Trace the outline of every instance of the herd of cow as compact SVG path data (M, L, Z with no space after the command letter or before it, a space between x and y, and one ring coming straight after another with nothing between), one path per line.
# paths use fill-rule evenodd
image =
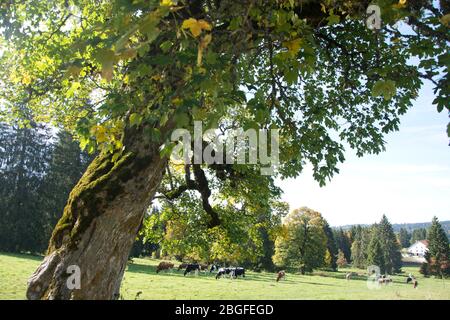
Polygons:
M216 272L215 278L218 279L222 277L228 276L235 279L240 276L245 277L245 268L241 267L222 267L216 264L212 264L210 267L206 264L190 263L182 263L178 266L178 270L184 270L184 276L193 272L198 272L202 271L207 272L209 268L209 274ZM164 261L160 262L156 269L156 273L159 273L161 271L174 269L175 265L173 263ZM387 285L393 282L391 278L383 275L375 278L379 285L383 284ZM412 274L409 274L407 280L407 284L412 283L414 288L417 288L418 282ZM286 277L286 273L284 270L277 273L276 282L278 282ZM352 272L346 274L347 282L354 276L360 276L359 274Z
M225 276L230 276L230 278L236 278L240 276L245 277L245 268L241 267L220 267L219 265L213 264L209 269L209 273L216 272L215 278L218 279ZM178 270L184 270L184 276L193 272L208 271L208 265L195 263L183 263L178 266ZM159 263L157 267L156 272L157 273L164 270L170 270L175 267L173 263L163 261Z

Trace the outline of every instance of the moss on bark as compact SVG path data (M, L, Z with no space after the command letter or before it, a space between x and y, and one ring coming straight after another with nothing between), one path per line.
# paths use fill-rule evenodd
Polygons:
M123 190L122 184L130 179L133 175L133 171L130 167L135 157L131 152L124 155L114 164L111 160L111 155L107 154L102 154L96 157L90 165L86 172L71 192L62 217L57 224L53 232L50 242L47 254L49 254L61 246L65 237L70 236L69 246L76 246L79 236L85 231L92 221L101 211L99 208L105 200L110 201L114 200Z

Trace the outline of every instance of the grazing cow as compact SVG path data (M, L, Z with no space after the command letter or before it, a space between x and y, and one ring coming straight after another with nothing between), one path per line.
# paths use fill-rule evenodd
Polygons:
M392 279L390 277L383 275L378 279L378 284L383 284L388 285L386 284L392 283Z
M186 266L186 270L184 272L184 276L186 276L186 274L191 273L193 271L200 271L200 265L198 264L189 264Z
M286 274L284 270L283 271L279 271L277 274L277 277L276 282L278 282L282 279L285 279Z
M237 278L239 276L245 277L245 269L242 267L238 267L236 268L232 268L231 275L232 278Z
M156 273L160 273L158 272L164 270L169 270L173 268L174 268L174 264L169 262L163 262L165 261L161 262L160 262L158 266L157 265Z
M217 279L223 276L223 275L227 275L231 273L232 272L234 268L219 268L215 278Z

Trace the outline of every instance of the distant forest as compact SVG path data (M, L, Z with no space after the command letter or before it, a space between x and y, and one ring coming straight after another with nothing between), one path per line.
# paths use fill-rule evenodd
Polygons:
M427 229L431 226L431 222L425 222L421 223L412 223L392 224L393 229L396 233L400 232L400 229L405 229L410 233L411 233L415 230L423 229ZM447 235L447 236L450 240L450 220L446 221L440 221L440 223L445 231ZM354 225L344 225L346 226L334 227L337 229L341 228L344 230L350 230ZM363 226L370 226L368 225L360 225Z

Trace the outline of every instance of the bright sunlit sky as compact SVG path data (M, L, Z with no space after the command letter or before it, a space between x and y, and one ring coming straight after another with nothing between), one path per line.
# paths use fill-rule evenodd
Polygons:
M432 102L434 97L431 85L426 84L422 89L418 98L407 114L403 116L399 132L389 134L386 138L387 143L385 152L378 155L370 155L358 159L351 150L347 150L345 163L340 166L341 171L323 189L314 180L310 169L304 171L300 177L283 181L277 184L285 191L282 199L290 204L291 210L305 205L320 212L332 226L351 224L369 224L380 220L385 213L392 223L429 222L435 214L441 221L450 219L450 150L446 129L449 118L446 112L438 113Z

